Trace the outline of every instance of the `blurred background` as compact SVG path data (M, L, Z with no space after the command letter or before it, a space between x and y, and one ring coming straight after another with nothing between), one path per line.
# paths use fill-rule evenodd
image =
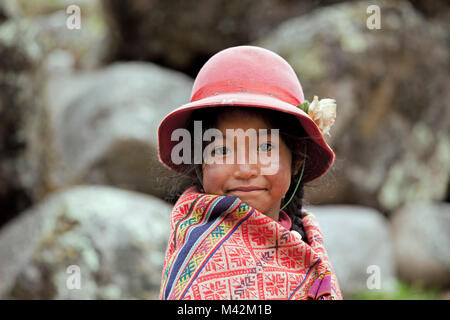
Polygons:
M0 297L4 299L157 299L159 290L162 265L168 237L168 216L172 206L164 198L173 182L173 174L158 163L156 127L166 114L189 100L194 77L207 59L226 47L248 44L265 47L283 56L296 71L307 99L328 97L337 99L337 118L327 141L336 153L336 164L326 175L305 186L305 204L319 219L329 254L345 299L450 299L450 6L447 0L350 1L238 0L157 0L127 1L1 0L0 5ZM371 4L379 7L380 29L368 28L375 12L367 10Z

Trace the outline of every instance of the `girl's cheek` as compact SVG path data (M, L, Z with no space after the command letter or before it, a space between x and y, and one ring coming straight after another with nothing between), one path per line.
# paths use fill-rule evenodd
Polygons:
M218 194L222 188L224 182L226 178L226 173L223 167L219 164L206 164L203 169L203 179L204 179L203 183L205 190L205 192L210 193L214 193Z
M276 186L276 191L280 192L280 196L282 196L288 191L291 181L291 165L287 158L284 161L281 158L278 164L278 172L274 175L270 176L272 181L272 185Z
M290 183L290 176L288 175L283 175L279 177L278 177L275 183L276 183L278 188L277 189L279 192L279 194L281 197L285 195L289 189Z

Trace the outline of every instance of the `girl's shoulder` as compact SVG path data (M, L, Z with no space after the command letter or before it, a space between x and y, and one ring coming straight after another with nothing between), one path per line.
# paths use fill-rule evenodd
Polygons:
M318 220L314 214L308 209L302 209L301 217L302 219L303 224L305 227L308 226L314 227L316 229L320 229Z

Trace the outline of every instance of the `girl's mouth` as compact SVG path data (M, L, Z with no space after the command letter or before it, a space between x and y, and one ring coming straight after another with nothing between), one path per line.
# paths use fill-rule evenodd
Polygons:
M265 191L268 189L251 186L241 186L243 187L239 187L228 190L228 193L236 193L251 194L259 192Z

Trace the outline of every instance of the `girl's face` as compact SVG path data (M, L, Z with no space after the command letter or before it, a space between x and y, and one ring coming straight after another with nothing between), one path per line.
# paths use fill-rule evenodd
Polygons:
M271 129L270 125L261 116L234 110L228 113L223 113L217 124L217 128L222 132L223 140L212 142L216 158L219 154L224 159L223 163L202 164L203 178L203 186L206 193L229 196L234 195L259 211L278 221L278 215L271 215L280 209L281 200L288 190L291 182L291 166L292 156L290 151L281 138L276 141L271 141L269 130L266 141L257 140L258 148L252 152L258 152L258 160L254 163L249 162L249 139L245 138L245 144L238 145L236 136L234 142L229 141L227 146L234 146L234 150L227 149L226 129L241 129L245 132L249 128L254 128L258 134L258 129ZM259 160L259 153L278 152L278 158L274 157L275 164L278 169L274 175L261 175L261 164ZM238 148L245 156L245 163L238 163L237 156ZM248 187L248 185L260 189L252 191L234 190L237 188ZM235 158L231 163L226 163L225 157ZM297 165L294 172L298 171Z

